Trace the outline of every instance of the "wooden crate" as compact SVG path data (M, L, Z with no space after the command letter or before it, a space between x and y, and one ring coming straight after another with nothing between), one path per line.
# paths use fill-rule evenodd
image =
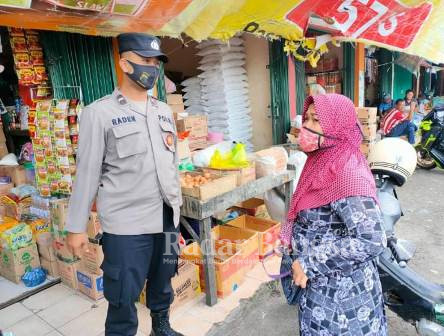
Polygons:
M241 228L224 225L220 225L213 228L211 233L212 239L218 241L222 241L227 244L231 244L241 251L243 268L244 267L248 270L252 269L259 260L258 255L258 242L257 233L252 231L245 230Z
M252 216L263 218L270 218L268 213L263 199L255 198L251 198L232 207L232 209L240 212L240 213Z
M232 175L236 176L236 186L240 186L256 179L256 171L255 164L253 161L249 167L234 169L222 169L208 168L204 168L203 170L212 174L218 174L216 175L223 176Z
M220 176L216 174L211 174L211 176L214 180L200 186L192 187L194 188L186 187L182 187L182 194L196 198L200 200L207 200L232 190L236 188L236 177L233 175ZM187 174L195 176L203 174L200 172L189 172L185 174Z
M246 269L242 265L242 256L241 251L234 246L227 244L222 241L214 241L215 247L215 256L214 261L216 281L217 294L219 298L225 298L238 289L243 282L245 278ZM199 266L200 272L200 283L202 291L205 292L205 272L202 252L198 243L195 242L186 246L181 252L181 258L189 261Z
M259 233L258 234L259 252L259 259L263 258L265 254L272 250L276 241L279 237L281 224L278 222L272 220L255 217L246 215L243 215L227 223L227 225L233 226Z

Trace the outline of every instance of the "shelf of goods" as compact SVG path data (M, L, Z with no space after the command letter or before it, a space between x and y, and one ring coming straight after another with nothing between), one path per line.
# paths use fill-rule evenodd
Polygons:
M283 173L262 177L256 180L240 185L232 190L208 199L202 200L186 195L183 196L183 204L181 210L181 222L193 238L200 246L201 253L203 260L203 270L204 275L202 287L206 288L206 301L207 305L212 306L217 303L218 289L218 283L216 277L216 272L215 263L219 267L220 263L215 260L215 248L217 244L213 241L214 235L211 228L211 217L217 213L222 212L238 203L243 202L274 188L284 186L285 192L285 201L287 210L291 197L296 173L292 170L288 170ZM184 217L192 218L199 222L199 236Z

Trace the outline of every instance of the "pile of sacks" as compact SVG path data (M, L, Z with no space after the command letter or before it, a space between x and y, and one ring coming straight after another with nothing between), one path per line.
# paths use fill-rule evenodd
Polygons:
M184 99L185 111L190 115L198 115L207 114L202 103L201 94L202 96L201 87L201 79L198 77L192 77L182 82L181 84L183 87L182 91L185 93L183 97Z
M205 41L198 45L199 50L198 55L202 57L199 68L203 72L195 79L189 80L186 90L193 84L196 91L200 89L201 98L198 103L196 93L191 94L191 90L187 91L190 95L184 98L190 99L190 103L186 102L190 113L203 110L208 116L209 131L223 133L225 140L241 142L245 144L248 151L253 151L253 146L251 142L253 132L247 75L244 67L245 61L244 41L236 36L227 43L215 40Z

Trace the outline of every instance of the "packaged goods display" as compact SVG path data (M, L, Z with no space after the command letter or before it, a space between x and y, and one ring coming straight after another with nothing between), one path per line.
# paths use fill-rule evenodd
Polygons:
M37 186L40 192L41 196L47 197L51 195L64 194L71 194L76 167L74 157L77 151L78 131L77 118L76 116L80 107L78 99L71 100L61 100L53 102L50 100L44 100L37 103L35 119L35 124L30 124L32 130L31 135L35 157L36 166L35 164Z

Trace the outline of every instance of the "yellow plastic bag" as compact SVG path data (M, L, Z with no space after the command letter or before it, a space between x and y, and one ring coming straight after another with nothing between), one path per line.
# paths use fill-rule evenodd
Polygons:
M248 162L244 144L236 144L231 150L223 154L221 154L219 150L216 150L210 160L210 168L223 169L234 169L248 167L250 162Z

